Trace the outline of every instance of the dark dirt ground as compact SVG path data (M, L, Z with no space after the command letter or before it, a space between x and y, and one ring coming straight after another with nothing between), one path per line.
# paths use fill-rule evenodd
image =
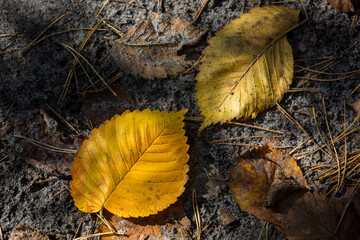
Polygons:
M78 30L48 38L29 50L14 51L0 55L0 127L19 124L29 132L36 131L30 120L19 122L19 116L26 116L32 108L41 107L51 117L50 124L66 134L74 133L45 105L50 105L81 133L89 134L74 82L63 105L57 104L68 72L71 68L73 57L58 43L64 43L77 49L89 31ZM10 128L8 132L0 135L0 149L9 146L0 156L8 158L0 162L0 225L5 239L9 238L11 232L20 222L46 233L52 239L63 238L72 239L80 223L84 221L78 236L85 236L89 230L95 231L95 216L81 212L75 207L69 192L65 191L53 196L68 185L70 177L58 176L42 183L35 183L55 175L27 163L24 158L14 153L16 131ZM229 190L225 183L233 159L249 147L208 144L209 140L246 136L270 134L260 130L230 125L215 125L206 129L197 137L198 122L188 121L185 126L190 146L190 167L199 168L198 160L212 173L212 177L218 184L214 193L198 186L207 182L205 171L198 171L196 175L190 176L190 183L186 185L188 192L196 185L202 226L210 224L202 235L202 239L257 239L263 226L264 222L240 210L229 194ZM329 70L333 72L344 72L360 69L360 46L358 42L347 53L342 53L360 37L360 20L355 23L353 36L349 38L349 31L354 14L337 12L326 0L303 0L310 21L287 35L293 50L295 63L302 66L309 66L315 63L317 58L332 56L345 59ZM70 28L92 27L100 20L96 15L105 1L47 0L0 0L0 35L22 32L14 37L0 37L0 52L27 45L51 23L62 14L67 14L44 35ZM334 82L324 82L310 81L300 86L301 80L294 78L291 88L310 88L312 92L305 91L286 94L280 104L284 106L291 105L287 110L320 143L312 117L298 112L311 113L311 108L301 107L310 105L315 107L322 132L327 132L322 110L321 97L325 99L333 136L339 134L343 128L343 102L352 103L359 97L359 92L350 93L360 83L357 76ZM122 75L116 82L122 84L133 96L134 102L128 109L141 109L180 110L188 107L187 117L200 117L195 97L196 72L179 74L163 80L143 81ZM229 0L210 0L195 25L202 30L208 30L210 35L251 8L257 1ZM104 18L125 32L140 19L144 19L157 11L157 1L133 0L141 8L110 0L102 12ZM105 79L110 79L118 72L109 54L111 46L107 38L117 39L114 31L97 32L92 36L82 52ZM308 137L273 107L248 124L284 131L286 136L279 140L282 146L297 146ZM202 0L181 1L177 0L163 0L163 11L190 22L196 14L190 8L198 9ZM297 161L304 171L317 164L330 162L319 152ZM312 181L317 172L311 172L305 176L315 192L325 192L329 189L326 181ZM187 216L192 221L192 232L196 229L190 193L182 196ZM237 220L229 225L225 224L218 212L229 211ZM78 89L84 90L92 87L85 77L80 77ZM301 18L305 17L300 1L282 4L302 11ZM355 150L359 140L355 137L347 139L349 151ZM346 115L349 123L355 118L355 112L348 105ZM305 144L300 151L315 150L314 144ZM265 143L260 139L245 142L257 145ZM276 230L270 224L268 231L270 237ZM278 232L273 239L283 239L284 235ZM272 1L262 1L262 5L269 5ZM296 73L295 77L304 76L304 73ZM103 24L100 28L109 28Z

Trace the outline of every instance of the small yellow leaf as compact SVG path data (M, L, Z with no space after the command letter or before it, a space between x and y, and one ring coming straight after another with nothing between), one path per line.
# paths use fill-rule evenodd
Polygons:
M209 40L209 44L203 52L203 56L197 77L196 96L201 112L205 117L199 131L212 124L225 122L234 119L244 119L253 118L282 99L284 93L288 90L293 78L293 57L291 47L287 40L285 34L297 24L299 11L280 6L268 6L251 9L250 13L244 14L238 19L232 21L230 25L226 26L216 34L216 36Z
M141 112L137 110L133 112L126 111L121 116L117 115L110 120L101 125L98 129L94 129L88 139L84 141L81 150L77 152L72 168L71 194L77 207L83 212L98 212L104 207L109 211L121 217L143 217L158 213L176 201L184 190L184 186L187 180L187 174L188 168L187 164L188 158L187 151L189 147L186 143L187 139L184 135L183 120L186 109L180 112L152 111L147 109Z

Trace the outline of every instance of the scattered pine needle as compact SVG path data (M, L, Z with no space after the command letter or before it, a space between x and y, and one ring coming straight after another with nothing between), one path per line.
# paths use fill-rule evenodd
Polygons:
M88 61L88 60L74 49L71 47L65 44L61 43L60 44L66 49L71 51L68 52L71 52L77 55L78 56L87 63L89 67L90 67L103 83L116 97L117 95L110 87L107 83L95 69Z
M196 21L199 17L201 13L205 7L209 0L203 0L203 1L198 11L197 11L195 16L192 22L193 23L197 22Z
M36 140L31 139L21 135L15 134L14 136L15 138L19 138L23 139L32 144L41 148L51 151L60 153L75 154L76 154L77 150L70 149L66 149L57 147L44 143L41 142Z
M90 234L86 236L76 238L73 240L83 240L94 237L101 236L115 236L128 237L127 235L118 233L117 232L111 233L113 232L108 232L104 233L100 233Z
M351 193L349 198L345 206L340 219L334 232L334 236L336 234L341 224L344 217L349 206L356 194L359 189L360 185L360 180L358 180L356 185Z
M266 135L263 135L259 136L251 136L241 137L237 137L225 139L221 139L209 141L208 143L212 144L225 141L237 140L244 139L261 138L282 138L283 136Z
M76 65L78 62L75 58L73 61L72 67L69 72L63 88L60 95L59 103L63 103L67 94L71 81L72 77L74 76ZM91 30L87 35L81 44L79 48L79 51L82 51L85 46L87 42L95 31L99 28L100 24L104 21L103 17Z
M357 13L353 18L350 28L349 33L349 37L351 38L353 34L354 30L354 27L357 20L359 16L359 13Z
M108 222L106 218L103 217L101 213L99 214L100 213L96 213L96 214L98 217L103 223L104 224L105 224L112 233L115 233L116 231L116 229Z
M336 193L339 190L341 178L340 171L340 162L336 147L334 143L332 135L328 121L327 117L327 113L324 99L323 97L322 100L324 111L324 115L326 124L329 134L330 139L333 147L338 167L338 181L336 187Z
M102 6L98 13L97 13L96 17L98 17L106 6L109 2L111 0L107 0Z
M29 49L37 44L34 44L44 35L46 31L50 29L53 25L63 18L66 14L63 14L54 21L45 29L25 48Z
M197 190L193 189L192 197L193 207L194 215L197 228L196 237L197 235L197 240L200 240L202 231L201 224L201 219L198 206L197 203L196 191Z
M289 155L291 155L302 146L311 139L313 138L311 136L309 137L304 141L296 147L290 152L289 151Z
M62 189L53 195L53 197L55 197L60 194L64 191L68 189L66 188L64 188Z
M47 179L33 182L36 184L47 182L53 179L54 179L58 178L54 176Z
M253 128L265 131L276 133L281 134L285 134L281 131L273 130L257 126L250 125L236 122L227 122L225 123L236 125L247 127Z
M0 162L2 162L8 158L10 156L8 155L4 156L4 157L0 159Z
M82 220L79 225L74 235L73 240L75 239L79 232L82 225L85 220Z
M259 147L259 146L251 144L239 143L231 143L217 142L218 143L214 143L212 144L225 145L229 145L242 146L255 147Z
M317 90L315 89L301 88L291 88L293 89L289 89L288 92L317 92Z
M52 112L64 122L67 124L65 125L68 125L70 129L74 131L77 135L80 135L80 133L63 117L58 113L51 107L47 104L45 104Z
M121 37L125 37L125 34L118 29L115 25L110 22L106 20L104 20L104 23L113 30L114 30L116 34L117 34Z
M205 55L201 55L191 67L184 72L184 73L188 73L197 66L203 57Z
M142 6L140 6L138 5L130 2L118 0L115 0L116 2L128 4L130 5L144 9L146 8Z
M42 38L41 38L34 43L34 45L36 45L45 40L46 39L47 39L53 36L59 35L70 32L74 31L85 30L92 30L92 28L72 28L64 30L63 30L47 35ZM95 31L109 31L109 29L98 29Z

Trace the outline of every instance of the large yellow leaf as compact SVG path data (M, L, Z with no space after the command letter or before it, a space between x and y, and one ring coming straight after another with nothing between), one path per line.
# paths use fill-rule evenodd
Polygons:
M184 185L187 181L188 159L187 151L189 147L186 143L187 139L184 135L183 120L186 109L180 112L152 111L148 109L141 112L137 110L133 112L126 111L121 116L117 115L92 131L89 139L85 140L81 149L76 155L72 168L71 194L77 207L82 211L89 212L97 212L104 207L112 213L122 217L143 217L155 214L175 202L184 190Z
M273 105L282 98L283 94L288 90L293 78L293 57L291 47L287 40L285 34L297 24L299 11L279 6L253 8L250 13L244 14L238 19L232 21L230 25L226 26L216 34L216 36L209 40L209 44L203 52L204 56L197 76L196 95L201 112L205 119L199 131L214 123L225 122L234 119L244 119L256 117L258 113L263 111Z

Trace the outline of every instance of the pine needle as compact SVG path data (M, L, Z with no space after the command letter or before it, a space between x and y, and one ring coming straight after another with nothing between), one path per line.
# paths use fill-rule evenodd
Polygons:
M67 124L65 125L68 125L70 129L74 131L77 135L80 135L80 133L63 117L58 113L51 107L47 104L45 104L52 112L64 122Z
M25 48L29 49L37 44L34 44L37 42L39 38L40 38L44 35L47 30L48 30L56 23L66 15L67 14L63 14L54 21L45 29Z
M104 233L100 233L90 234L86 236L76 238L73 240L83 240L94 237L101 236L115 236L128 237L127 235L118 233L117 232L111 233L113 232L108 232Z
M105 7L109 2L111 0L106 0L108 1L104 1L106 2L104 3L99 11L96 16L97 18L99 16Z
M197 228L197 233L196 231L197 239L198 240L202 239L201 238L202 229L201 226L201 219L198 206L197 203L196 191L197 190L193 189L192 197L193 207L194 215Z
M281 134L285 134L281 131L273 130L257 126L250 125L242 123L234 122L227 122L225 123L241 126L248 127L261 130L271 132Z
M21 135L15 134L14 137L23 139L32 144L41 148L51 151L61 153L76 154L77 150L70 149L66 149L57 147L44 143L41 142L36 140L31 139Z
M79 53L76 50L69 46L65 44L61 43L60 44L66 49L71 51L68 52L71 52L77 55L78 56L87 63L87 64L94 72L99 78L108 89L116 96L118 95L110 88L110 87L97 71L95 69L88 61L88 60Z
M193 23L197 22L196 21L199 17L201 13L205 7L209 0L203 0L203 1L200 7L196 13L196 14L192 22Z

